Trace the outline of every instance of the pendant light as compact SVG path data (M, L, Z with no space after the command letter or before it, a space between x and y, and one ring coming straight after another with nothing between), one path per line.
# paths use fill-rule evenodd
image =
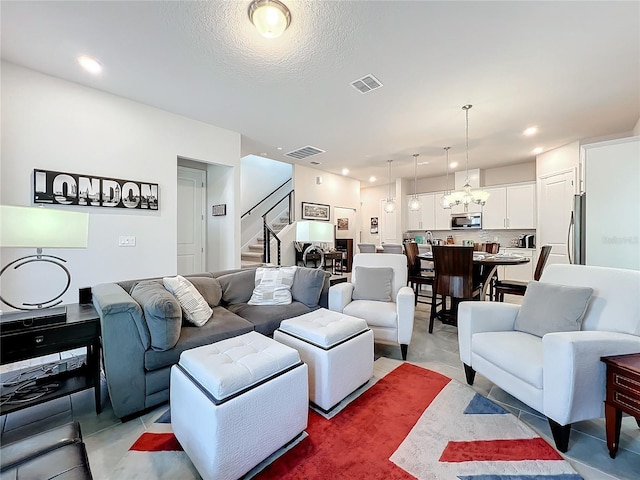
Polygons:
M466 122L466 180L462 190L454 192L451 196L453 200L453 205L457 205L461 203L464 205L464 211L468 213L468 208L469 204L473 203L484 206L490 194L487 191L477 190L472 191L471 188L468 170L469 160L469 111L473 106L469 104L462 107L465 112Z
M394 160L388 160L388 175L389 179L388 190L388 196L385 204L384 209L386 213L393 213L396 208L395 202L391 194L391 164Z
M449 153L450 147L443 147L446 152L446 188L443 195L440 199L440 204L443 209L451 209L455 202L451 195L451 191L449 188L449 168L450 170L449 161Z
M420 154L413 154L414 160L414 193L408 203L409 210L414 212L419 211L421 207L421 203L419 198L417 195L417 158Z

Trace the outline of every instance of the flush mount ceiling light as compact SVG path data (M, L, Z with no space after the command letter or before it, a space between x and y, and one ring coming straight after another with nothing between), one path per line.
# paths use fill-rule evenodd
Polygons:
M386 213L392 213L395 211L396 207L395 202L393 199L391 192L391 164L394 160L388 160L389 183L388 186L388 196L386 200L386 202L384 206L384 209Z
M414 160L414 194L410 199L408 205L410 211L419 211L421 207L421 203L419 198L417 195L417 164L418 166L417 158L420 154L413 154Z
M534 126L533 126L524 130L523 133L525 136L531 136L537 133L538 132L538 128Z
M99 74L102 70L102 66L98 61L91 57L86 55L83 55L77 58L78 63L87 71L93 74Z
M281 2L277 0L254 0L249 7L248 13L251 21L262 36L266 38L278 38L287 29L291 21L291 15L289 9Z

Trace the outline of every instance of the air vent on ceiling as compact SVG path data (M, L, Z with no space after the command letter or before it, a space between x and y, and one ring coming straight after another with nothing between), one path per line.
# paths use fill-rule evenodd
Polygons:
M361 93L364 94L383 86L383 84L379 81L373 76L373 75L369 74L361 78L352 82L351 85L352 86Z
M325 153L325 151L315 147L311 146L307 146L302 148L289 152L284 155L298 159L304 159L317 154Z

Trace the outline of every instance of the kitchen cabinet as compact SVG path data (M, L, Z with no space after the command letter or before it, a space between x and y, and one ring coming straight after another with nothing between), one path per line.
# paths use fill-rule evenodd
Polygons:
M499 253L503 253L517 255L529 258L530 262L525 264L501 266L498 267L498 278L501 280L514 280L527 282L533 280L533 275L535 268L535 250L522 248L501 248Z
M451 209L445 209L441 207L440 203L440 199L444 192L439 192L441 193L434 194L435 210L435 225L434 230L451 230L451 215L452 213Z
M535 183L530 184L512 185L484 189L491 194L483 210L483 229L535 229L536 225L535 218Z
M407 226L406 230L435 230L435 194L423 194L418 196L421 203L421 208L416 212L408 210L407 217ZM412 196L413 195L408 195L406 199L407 205Z
M482 211L482 206L481 206L477 204L473 203L468 205L468 209L465 213L464 205L462 204L456 205L451 208L451 214L475 213L481 213Z

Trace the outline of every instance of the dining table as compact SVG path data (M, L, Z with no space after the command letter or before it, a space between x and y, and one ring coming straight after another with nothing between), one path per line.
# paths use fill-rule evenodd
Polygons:
M485 301L493 277L497 270L498 266L503 266L523 264L530 262L529 258L517 255L503 253L491 254L483 252L473 252L474 276L476 281L482 284L480 299ZM432 252L426 252L417 256L422 260L433 262ZM456 248L454 245L449 248Z

